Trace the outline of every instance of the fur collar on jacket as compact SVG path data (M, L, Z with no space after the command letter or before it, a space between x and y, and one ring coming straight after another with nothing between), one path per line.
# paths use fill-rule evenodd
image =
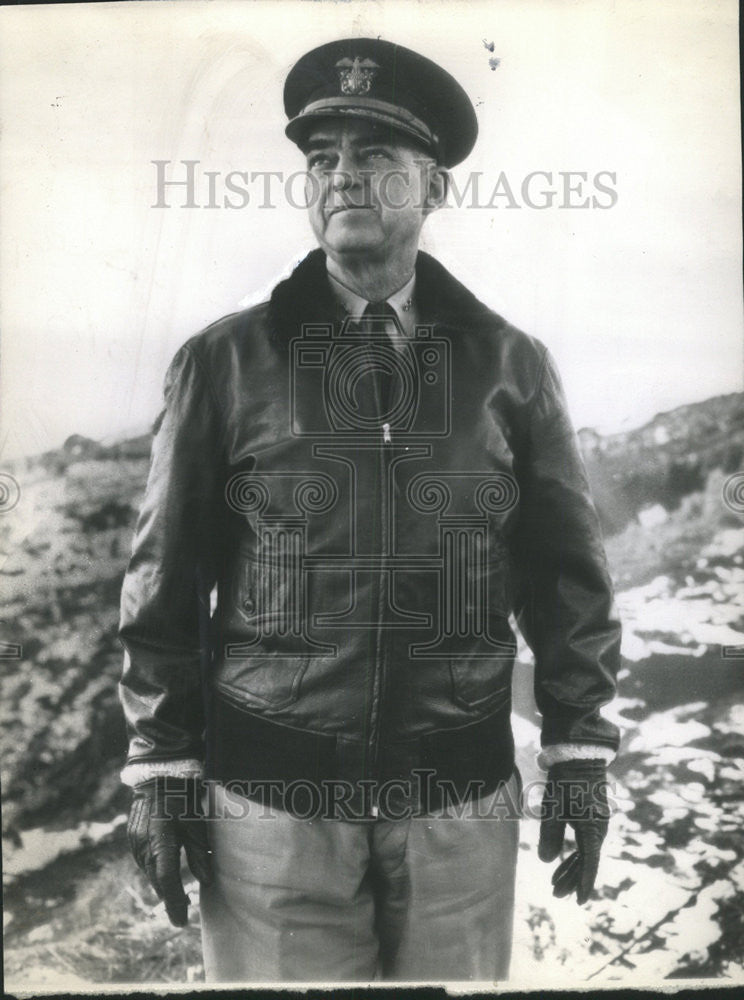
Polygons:
M299 263L290 276L275 287L270 299L270 312L275 340L282 341L297 334L297 328L304 323L331 322L339 319L339 307L334 297L327 277L325 252L319 248L312 251ZM495 315L434 258L420 250L416 262L416 297L422 323L439 323L452 324L458 327L468 326Z

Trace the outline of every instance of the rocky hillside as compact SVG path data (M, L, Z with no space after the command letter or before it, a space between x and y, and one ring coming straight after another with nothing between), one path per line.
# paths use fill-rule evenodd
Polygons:
M606 534L616 533L637 518L640 512L658 507L668 512L676 509L684 497L703 489L710 471L717 470L730 474L744 469L744 394L736 393L681 407L659 415L639 429L603 437L590 429L581 429L579 438L593 491Z
M607 535L608 552L626 630L617 714L625 732L623 754L615 768L621 812L606 868L603 895L578 915L540 888L548 875L534 856L537 822L525 822L515 969L560 979L573 961L572 981L597 971L616 979L638 969L665 975L721 975L744 968L742 910L741 778L744 755L736 650L744 644L744 516L721 501L725 480L744 466L744 393L676 409L629 433L602 437L584 429L579 435ZM116 636L119 591L146 476L150 442L147 436L107 446L76 436L57 451L4 466L0 478L0 572L3 627L2 762L7 973L13 981L49 984L199 979L201 973L196 926L175 934L126 855L122 826L129 796L117 780L126 743L116 693L122 655ZM515 678L515 726L524 778L537 777L532 761L537 722L531 702L529 657ZM580 957L570 946L564 927L572 927L582 942Z

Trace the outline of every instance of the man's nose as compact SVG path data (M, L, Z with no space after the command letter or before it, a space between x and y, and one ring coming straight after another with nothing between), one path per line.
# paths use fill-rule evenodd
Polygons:
M338 165L331 174L331 185L334 191L344 191L350 188L353 183L353 178L349 172Z
M359 170L359 166L354 156L343 152L339 157L332 174L332 185L334 190L343 191L353 188L357 188L361 186L362 180Z

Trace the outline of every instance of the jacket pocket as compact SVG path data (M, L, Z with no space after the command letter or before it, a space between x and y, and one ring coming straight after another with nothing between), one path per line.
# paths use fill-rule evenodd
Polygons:
M240 564L237 568L235 590L237 610L242 619L254 626L261 615L260 596L262 591L260 575L260 567L255 555L247 556L241 553Z
M219 682L220 686L240 701L260 707L282 708L292 704L299 698L302 680L310 661L309 656L294 656L283 653L267 654L257 648L254 652L244 646L233 645L227 654Z
M248 699L258 707L281 707L291 704L299 697L301 681L309 663L303 632L302 605L298 571L293 568L290 560L270 560L253 552L241 551L234 575L234 606L240 619L232 640L226 645L220 673L220 683L242 700Z
M452 683L453 701L467 708L492 708L500 701L509 700L511 688L510 676L504 677L504 664L497 659L456 657L449 660Z
M237 611L244 621L267 636L284 636L301 633L302 623L302 596L300 570L291 559L271 560L252 554L241 553L237 573L237 579L235 588Z
M463 638L461 652L449 659L453 700L466 708L492 710L510 698L512 665L516 654L516 641L507 618L493 612L486 617L487 626L481 634Z

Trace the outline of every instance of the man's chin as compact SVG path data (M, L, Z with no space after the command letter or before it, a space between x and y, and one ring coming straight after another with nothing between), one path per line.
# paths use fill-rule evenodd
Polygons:
M358 253L371 251L385 244L384 236L377 227L351 226L340 226L328 225L325 230L323 242L327 248L338 253Z

